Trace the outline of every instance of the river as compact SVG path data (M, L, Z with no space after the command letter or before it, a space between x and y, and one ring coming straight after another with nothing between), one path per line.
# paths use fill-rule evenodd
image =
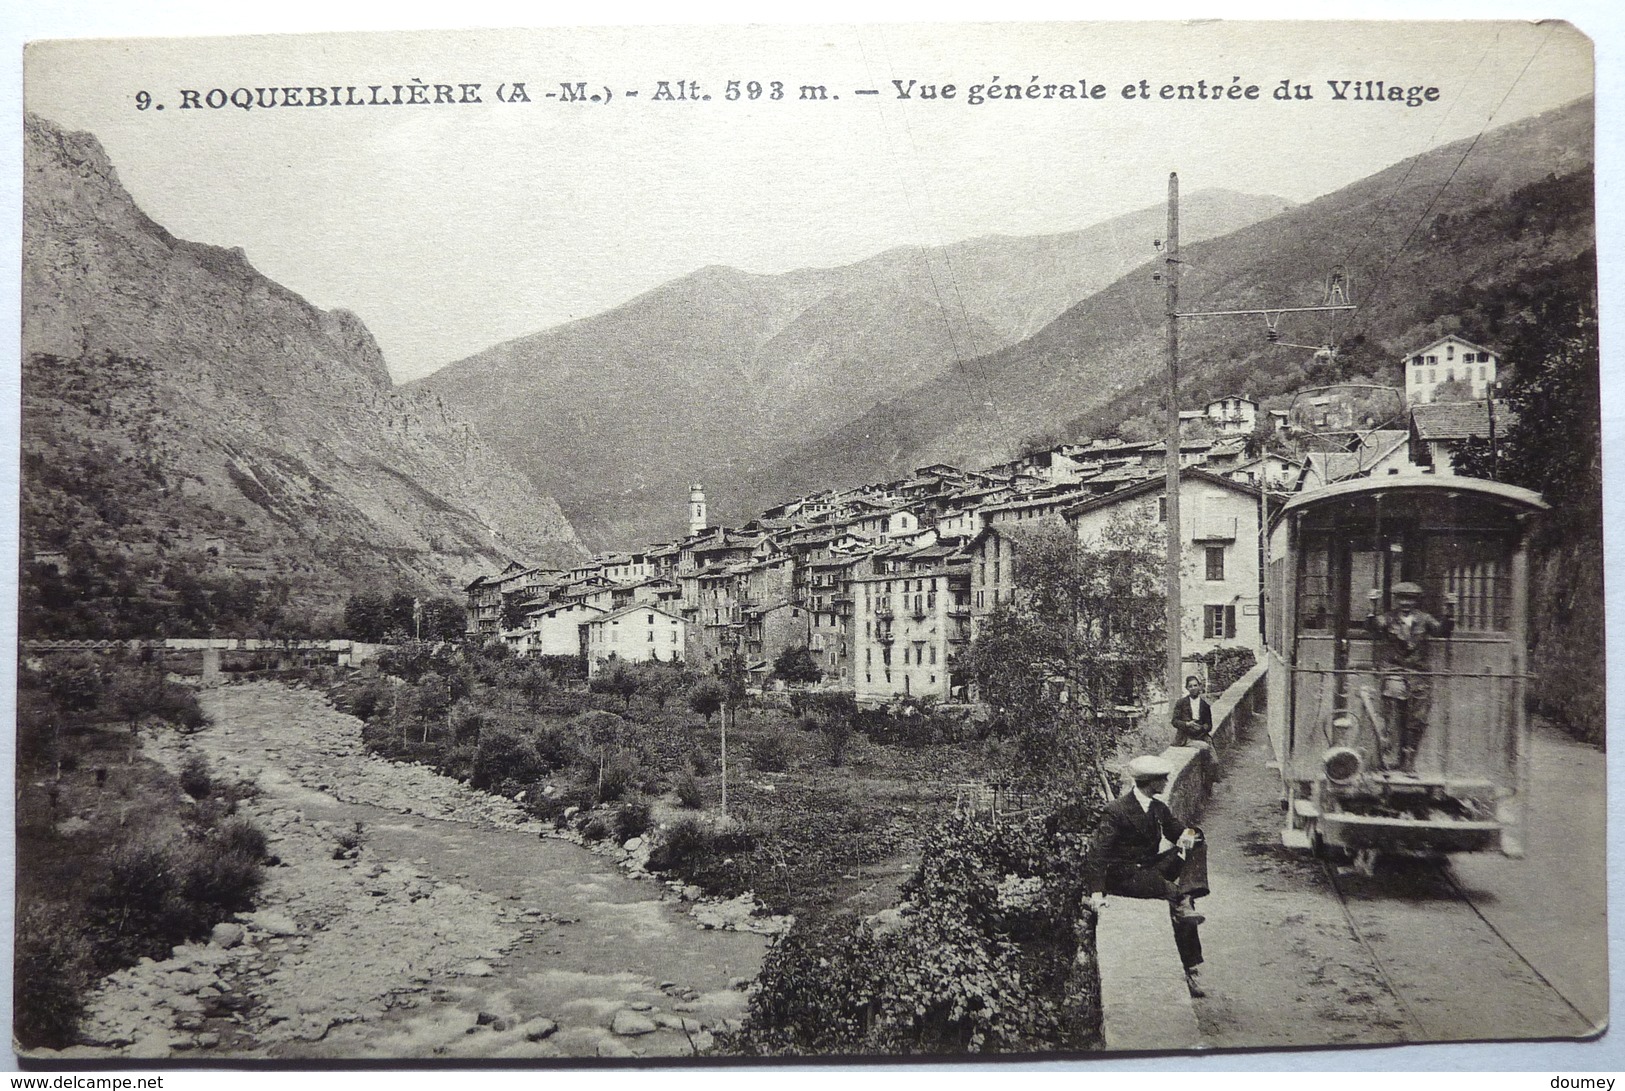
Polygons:
M270 835L276 857L256 912L241 916L242 940L229 929L212 943L186 945L165 962L147 962L113 976L94 997L84 1030L91 1044L68 1051L69 1055L186 1059L241 1057L297 1059L675 1057L702 1050L745 1013L744 984L757 973L768 941L707 910L704 925L666 884L643 873L617 849L607 855L553 835L512 802L475 791L421 767L382 760L363 751L360 722L331 708L321 693L271 682L206 689L201 699L213 725L188 738L165 732L147 741L148 753L175 769L189 751L203 754L218 779L252 780L260 793L241 808Z

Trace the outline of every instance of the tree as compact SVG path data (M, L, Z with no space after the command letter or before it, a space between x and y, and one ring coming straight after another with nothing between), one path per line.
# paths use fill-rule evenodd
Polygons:
M708 727L712 717L721 709L725 699L725 692L721 682L713 677L705 677L698 680L688 692L687 702L690 709L703 717Z
M823 677L823 673L818 667L807 645L793 645L785 647L774 660L773 673L776 677L790 683L816 683Z
M422 675L412 691L412 707L423 725L423 743L428 742L432 724L446 717L454 699L453 688L446 677L430 670Z
M844 762L845 751L852 734L857 715L857 707L854 693L846 691L822 691L808 694L805 706L808 715L815 723L829 746L829 758L831 766L840 767Z
M1004 754L1008 776L1044 787L1062 787L1097 780L1109 793L1111 781L1105 765L1115 752L1118 727L1109 709L1141 691L1161 672L1166 638L1159 529L1143 519L1121 516L1112 520L1096 542L1081 543L1068 529L1038 530L1025 539L1016 560L1017 600L1000 604L984 621L979 636L967 654L965 666L1012 746Z
M1144 442L1161 438L1166 428L1146 414L1138 414L1123 421L1118 429L1118 437L1126 442Z
M500 616L500 626L507 631L525 628L526 612L530 604L530 599L523 595L515 594L504 596Z
M654 660L638 666L637 672L640 684L640 692L663 710L668 701L682 690L686 675L679 664Z
M421 638L428 641L450 642L460 639L466 631L465 607L456 600L446 596L438 596L423 602L421 617Z
M623 700L623 709L629 709L631 699L642 688L642 680L638 671L626 662L617 658L611 658L604 661L587 686L592 693L616 696Z

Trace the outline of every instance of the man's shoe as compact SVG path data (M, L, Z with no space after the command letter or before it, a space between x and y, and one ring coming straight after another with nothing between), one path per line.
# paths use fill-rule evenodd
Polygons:
M1195 910L1193 898L1186 897L1179 902L1175 903L1173 909L1173 917L1178 922L1193 925L1200 925L1205 923L1205 916Z

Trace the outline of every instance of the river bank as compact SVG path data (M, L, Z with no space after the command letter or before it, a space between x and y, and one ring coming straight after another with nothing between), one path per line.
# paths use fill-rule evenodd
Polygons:
M108 979L92 998L81 1045L62 1056L121 1056L207 1063L210 1058L451 1058L666 1057L692 1055L744 1013L744 984L755 975L768 943L740 912L689 906L619 852L605 856L558 837L510 801L478 792L420 766L386 762L363 751L359 721L333 710L320 693L270 682L208 689L201 698L214 726L188 737L165 733L147 741L146 752L173 769L191 752L204 755L218 779L253 781L260 793L240 808L268 834L275 857L257 910L218 930L210 943L185 945L163 962L145 961Z

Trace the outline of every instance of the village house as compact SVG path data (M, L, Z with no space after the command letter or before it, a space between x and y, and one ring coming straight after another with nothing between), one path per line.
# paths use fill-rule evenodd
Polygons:
M1263 620L1261 609L1260 543L1265 516L1266 495L1259 489L1195 467L1181 471L1180 512L1182 547L1181 603L1184 620L1181 643L1187 657L1224 647L1246 646L1262 658ZM1113 519L1127 517L1166 527L1166 479L1158 476L1108 495L1087 500L1066 511L1065 518L1085 547L1100 542Z
M630 582L617 584L610 587L612 609L634 604L644 604L681 603L681 588L675 580L662 577L651 576Z
M1304 457L1304 466L1299 491L1309 491L1346 479L1362 476L1381 476L1415 472L1419 469L1409 455L1409 432L1398 429L1385 429L1364 434L1349 450L1310 451Z
M678 662L682 660L685 640L683 619L658 607L647 605L633 605L589 619L585 622L588 678L594 677L610 659L634 663L653 661Z
M1496 353L1453 333L1405 355L1402 361L1404 371L1406 405L1414 407L1441 400L1441 385L1450 384L1449 389L1460 391L1460 396L1446 400L1485 399L1496 384L1500 360Z
M502 598L500 577L482 575L477 577L464 587L466 598L466 619L465 634L471 638L492 639L497 637L501 630Z
M517 654L528 656L557 656L582 657L585 649L583 626L590 620L604 615L607 611L580 601L561 601L531 607L526 613L524 628L505 634L505 639Z
M859 702L878 703L901 697L951 699L964 680L952 677L949 661L969 643L969 558L947 546L940 545L876 559L876 572L852 577L851 585L854 599L853 640L853 688Z
M823 557L806 562L803 604L808 614L808 647L816 664L824 673L826 682L850 684L853 646L851 634L853 615L852 579L870 557L868 552Z
M967 596L972 633L979 632L983 619L1000 605L1014 603L1017 598L1017 559L1034 535L1064 533L1070 530L1058 513L1052 512L1036 520L992 523L970 540L966 550L969 559ZM1079 499L1071 497L1066 506L1075 506Z
M1516 420L1516 415L1504 400L1459 401L1417 405L1411 413L1407 436L1409 459L1419 467L1437 474L1455 474L1455 454L1461 444L1468 439L1490 441L1493 436L1498 442Z
M1220 435L1247 435L1254 431L1257 423L1258 403L1244 395L1217 399L1208 403L1203 412L1207 420Z

